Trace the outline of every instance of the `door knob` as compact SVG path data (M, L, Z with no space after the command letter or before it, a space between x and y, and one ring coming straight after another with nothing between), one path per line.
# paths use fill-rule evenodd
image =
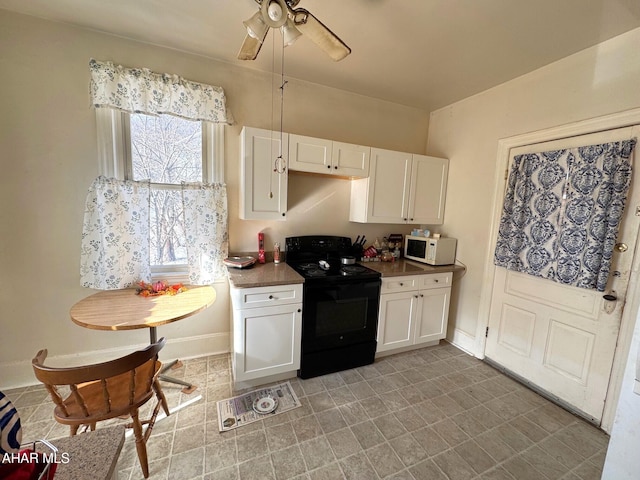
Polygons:
M622 253L627 251L628 249L628 248L627 244L623 243L616 243L614 247L614 249L618 252Z

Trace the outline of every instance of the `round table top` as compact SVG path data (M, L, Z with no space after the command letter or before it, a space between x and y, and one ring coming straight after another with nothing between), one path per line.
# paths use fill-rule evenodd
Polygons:
M216 298L216 291L211 286L188 286L187 290L176 295L161 295L149 297L144 297L136 294L136 289L107 290L96 293L85 298L76 303L70 310L70 314L72 321L81 326L92 329L105 330L124 330L154 327L176 321L190 316L212 305Z

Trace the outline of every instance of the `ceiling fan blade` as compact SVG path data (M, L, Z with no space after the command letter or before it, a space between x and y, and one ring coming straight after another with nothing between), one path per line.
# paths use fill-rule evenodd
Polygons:
M351 49L325 25L309 12L304 9L293 10L293 20L296 27L301 33L309 38L335 61L340 61L351 53Z
M243 60L255 60L261 48L263 42L269 30L267 29L262 40L257 39L247 34L244 40L240 50L237 56L238 59Z

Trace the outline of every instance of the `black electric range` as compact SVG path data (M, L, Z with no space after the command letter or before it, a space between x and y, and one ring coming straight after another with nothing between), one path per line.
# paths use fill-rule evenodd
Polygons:
M301 378L309 378L373 363L375 354L381 277L380 273L354 262L358 252L354 249L350 238L334 236L301 236L286 238L286 262L304 277L302 325L302 352L301 367L298 373Z

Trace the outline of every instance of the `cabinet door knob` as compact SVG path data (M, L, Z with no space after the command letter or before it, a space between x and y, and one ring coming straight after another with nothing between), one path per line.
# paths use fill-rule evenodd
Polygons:
M437 283L440 281L438 279L434 279L434 282Z
M424 297L424 294L420 294L420 297Z
M329 169L332 167L329 165L327 165L327 168Z
M398 284L401 286L405 285L401 282Z
M270 296L267 298L272 299L275 297L273 295L268 295Z
M298 309L297 312L299 313L303 310L300 309Z
M334 166L334 169L338 169L338 166Z
M414 298L419 298L419 295L415 294L417 295L414 295Z
M285 215L285 213L282 213L283 218Z

